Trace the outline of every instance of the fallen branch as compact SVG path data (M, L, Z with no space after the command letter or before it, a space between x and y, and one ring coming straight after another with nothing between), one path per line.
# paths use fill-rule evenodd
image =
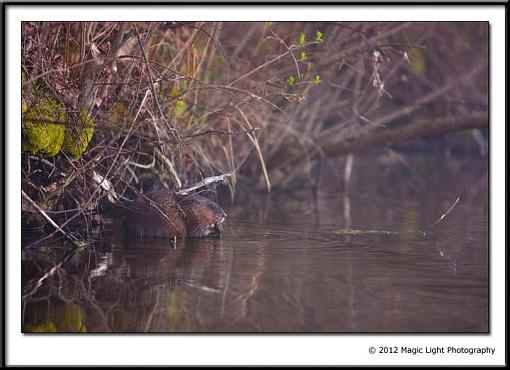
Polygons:
M268 166L272 168L293 164L301 160L304 156L309 155L311 159L317 159L340 156L355 152L360 152L379 147L399 145L412 140L428 137L438 136L457 131L468 129L482 128L488 126L488 113L484 112L476 112L465 115L452 117L444 117L432 119L415 121L396 128L376 130L367 133L360 136L341 141L320 143L314 147L313 152L309 153L305 151L298 154L294 154L289 152L284 152L271 160Z
M374 131L360 137L351 142L337 143L332 143L322 146L323 151L329 156L346 154L383 146L389 146L401 144L412 140L443 135L447 133L468 129L484 127L488 125L488 114L484 112L482 113L477 112L467 115L452 117L444 117L428 120L421 120L404 125L400 127L389 129Z

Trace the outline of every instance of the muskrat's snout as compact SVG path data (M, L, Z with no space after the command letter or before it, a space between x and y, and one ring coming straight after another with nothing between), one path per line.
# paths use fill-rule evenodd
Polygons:
M216 220L216 221L213 226L215 233L220 234L224 231L224 224L227 214L222 210L221 209L222 215L222 216Z
M219 211L221 212L219 216L216 219L204 233L204 236L210 235L215 236L219 236L223 233L224 229L224 223L227 215L220 207Z

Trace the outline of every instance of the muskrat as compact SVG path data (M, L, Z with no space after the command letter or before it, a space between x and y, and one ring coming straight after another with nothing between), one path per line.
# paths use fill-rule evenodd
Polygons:
M139 237L202 237L219 234L223 229L223 224L226 214L218 204L204 197L196 194L183 196L165 189L157 189L142 195L127 208L125 223L128 232Z

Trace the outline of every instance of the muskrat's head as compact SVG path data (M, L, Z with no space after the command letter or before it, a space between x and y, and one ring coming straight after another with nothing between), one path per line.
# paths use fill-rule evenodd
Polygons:
M219 235L223 230L223 224L227 215L218 204L204 197L197 195L192 195L181 198L178 203L179 206L183 212L186 227L187 235L193 237L202 237L212 235Z

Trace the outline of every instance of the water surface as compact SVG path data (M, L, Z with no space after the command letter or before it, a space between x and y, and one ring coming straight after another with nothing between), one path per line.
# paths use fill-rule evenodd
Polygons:
M482 158L443 161L417 156L405 164L386 166L369 157L355 159L351 182L347 190L342 181L343 167L336 161L323 162L318 187L285 194L238 194L233 205L223 202L228 214L226 229L222 238L191 239L174 243L168 239L130 240L123 236L118 219L110 219L94 245L78 253L59 267L35 290L36 282L65 256L66 251L62 244L54 243L34 252L23 252L23 331L143 332L487 332L489 327L488 252L488 187L487 160ZM341 235L337 232L346 229L390 231L394 234ZM459 195L461 200L441 222L430 228L451 206ZM414 231L427 231L424 237Z

